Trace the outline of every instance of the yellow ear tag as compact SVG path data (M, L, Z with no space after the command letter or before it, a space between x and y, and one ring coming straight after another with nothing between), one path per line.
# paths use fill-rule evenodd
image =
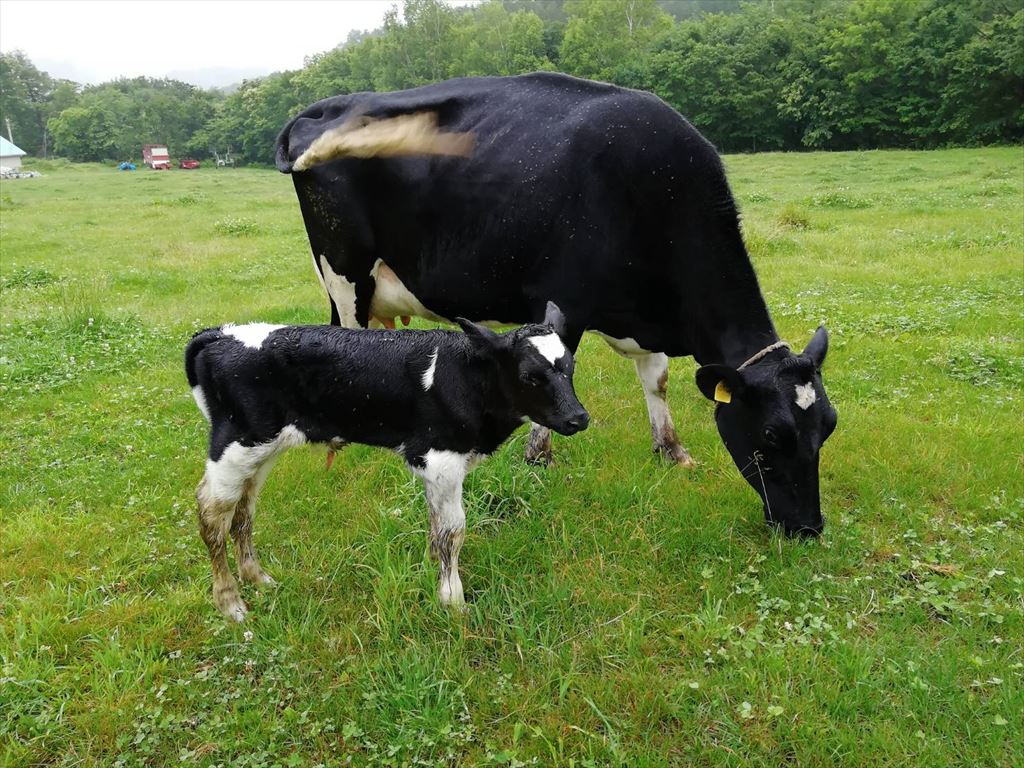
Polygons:
M731 403L732 395L723 379L716 386L714 393L714 401L721 403Z

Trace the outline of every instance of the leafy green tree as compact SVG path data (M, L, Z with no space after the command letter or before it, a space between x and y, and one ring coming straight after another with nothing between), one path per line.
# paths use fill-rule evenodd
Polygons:
M15 143L30 154L43 154L45 143L45 104L52 85L51 77L36 68L22 51L15 51L9 54L0 54L0 131L7 136L7 121L9 121Z
M943 112L949 133L961 141L973 143L1001 142L1020 142L1024 137L1024 41L1024 9L1013 14L1003 13L982 24L968 43L951 55L951 71L948 85L942 94Z
M559 64L566 71L579 76L613 81L616 70L631 69L631 64L642 57L659 36L671 29L673 21L654 0L570 0L565 4L568 20L560 51Z
M538 70L550 70L554 67L545 54L544 27L542 20L535 14L524 11L509 13L500 2L493 0L476 8L474 13L462 16L456 28L456 56L450 74L462 76L481 75L513 75Z

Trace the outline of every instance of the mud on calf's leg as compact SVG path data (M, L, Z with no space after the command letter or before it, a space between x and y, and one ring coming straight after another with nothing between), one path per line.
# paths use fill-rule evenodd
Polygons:
M525 459L528 463L546 466L550 465L553 457L552 450L551 429L536 423L532 423L524 453Z
M462 504L462 483L467 470L469 457L451 452L430 450L424 458L424 468L414 468L415 473L423 479L430 513L430 553L438 560L439 568L438 596L441 603L457 607L464 605L464 592L458 569L458 560L465 534L465 514Z
M658 453L668 460L685 467L691 467L695 465L687 450L680 443L666 401L668 374L668 357L662 353L650 353L645 355L634 357L635 367L643 388L651 426L654 452Z
M262 568L257 557L252 538L252 529L257 497L269 471L271 462L269 461L260 468L252 479L244 483L241 497L237 503L231 525L230 532L236 546L236 557L240 578L244 582L260 585L274 585L275 581Z
M222 614L236 621L242 621L246 614L246 607L240 596L238 585L228 566L226 555L226 546L229 528L239 499L218 498L211 488L212 484L208 472L203 478L197 490L198 512L200 534L209 551L213 577L213 596L215 604Z

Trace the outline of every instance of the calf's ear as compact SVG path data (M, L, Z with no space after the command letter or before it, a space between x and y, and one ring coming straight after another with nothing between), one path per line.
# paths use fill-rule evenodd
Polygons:
M564 339L566 328L566 323L564 315L560 309L554 302L549 300L546 306L546 311L543 324L550 325L559 337Z
M829 341L827 331L822 324L817 330L812 338L804 350L802 354L807 357L813 362L815 369L820 370L827 354Z
M501 336L484 326L473 322L463 317L456 317L455 320L476 347L489 350L497 349L501 344Z
M745 388L745 383L740 372L730 366L722 364L711 364L700 367L696 372L696 383L701 392L707 399L722 403L730 403L736 397L741 396Z

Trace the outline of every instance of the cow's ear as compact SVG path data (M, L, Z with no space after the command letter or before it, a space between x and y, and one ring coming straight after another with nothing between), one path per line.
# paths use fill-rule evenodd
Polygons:
M564 339L566 330L566 323L564 315L558 306L552 301L548 301L546 305L546 310L543 324L551 326L556 333L560 338Z
M463 317L456 317L455 320L469 338L476 348L488 350L493 350L498 349L501 345L501 336L484 326L473 322Z
M816 332L804 350L802 354L813 362L816 370L820 370L823 364L828 351L829 340L826 328L823 325L818 327Z
M743 394L745 386L741 373L728 365L720 364L710 364L701 367L696 372L696 383L701 392L707 399L722 403L730 403L733 399Z

